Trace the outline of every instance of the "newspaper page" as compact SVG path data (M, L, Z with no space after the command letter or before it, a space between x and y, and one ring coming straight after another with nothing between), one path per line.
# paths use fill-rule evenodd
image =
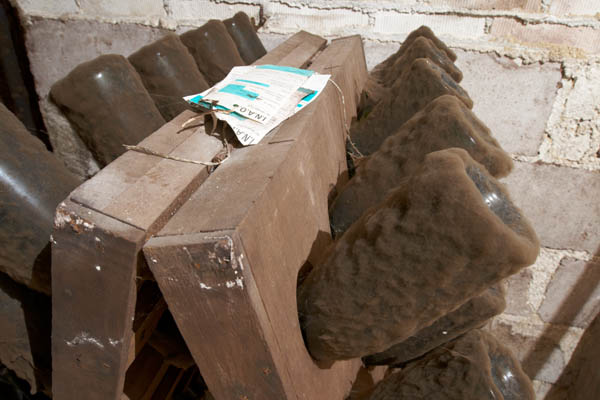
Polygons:
M313 71L290 67L270 65L234 67L225 79L203 93L184 97L186 101L193 103L214 111L217 118L226 122L230 125L240 142L244 145L250 145L258 143L268 133L282 122L314 100L326 85L330 75L319 74Z

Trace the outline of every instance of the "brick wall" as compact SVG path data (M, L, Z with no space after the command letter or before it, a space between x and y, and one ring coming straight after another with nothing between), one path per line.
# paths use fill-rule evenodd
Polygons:
M505 180L513 197L532 221L542 241L543 249L535 265L509 280L509 307L488 327L515 349L535 383L540 398L544 397L565 370L580 338L600 308L600 292L597 288L600 277L600 96L600 0L406 0L402 1L298 0L149 0L144 2L120 0L12 0L20 12L25 26L29 56L42 111L57 151L80 174L93 172L95 167L87 165L76 140L68 134L69 127L47 100L48 87L79 63L109 52L127 55L170 30L180 32L202 24L210 18L226 19L241 9L261 23L260 36L270 49L300 28L330 38L351 34L363 35L369 68L397 49L407 33L423 24L428 25L459 54L458 65L464 72L463 84L475 102L474 109L516 161L516 171ZM554 388L548 398L559 399L562 392Z

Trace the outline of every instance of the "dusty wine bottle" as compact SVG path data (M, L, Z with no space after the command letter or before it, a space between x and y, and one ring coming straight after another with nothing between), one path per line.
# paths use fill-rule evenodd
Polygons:
M370 207L382 201L388 192L414 173L428 153L453 147L464 148L476 162L481 163L493 177L504 177L511 171L513 164L509 155L504 152L487 127L456 96L446 95L437 98L415 115L398 130L384 141L378 150L359 163L356 169L356 173L344 187L330 208L330 217L333 234L339 236Z
M364 365L389 365L393 367L398 367L409 361L421 356L439 346L450 341L471 330L482 326L492 317L504 311L506 305L504 288L501 283L491 287L480 295L472 298L457 309L445 315L429 326L421 330L406 340L391 347L383 352L371 355L363 358Z
M430 39L420 36L411 42L406 48L402 56L398 57L393 63L384 68L375 68L375 72L371 73L363 89L359 106L359 119L368 114L376 104L380 102L388 92L386 89L392 86L413 61L419 58L427 58L444 70L458 83L462 80L462 73L454 64L444 51L440 50Z
M234 41L240 54L240 55L246 64L251 64L266 54L266 50L257 34L255 29L250 19L246 13L242 12L238 12L231 18L223 20L223 22L227 30Z
M329 249L324 259L315 266L298 290L298 310L308 349L314 358L321 360L350 359L380 352L406 339L506 277L533 263L539 251L539 242L534 231L518 209L512 203L504 187L462 149L452 148L428 154L419 169L381 203L365 212Z
M441 68L427 58L420 58L413 61L397 80L373 110L365 117L353 123L350 132L350 138L361 153L367 155L375 152L386 138L391 135L415 114L437 97L447 94L453 95L460 99L468 108L472 108L472 101L466 92Z
M491 335L483 331L474 330L454 341L436 349L421 359L408 365L405 369L390 375L378 384L368 400L392 400L404 398L429 400L433 398L471 400L497 399L512 400L535 400L532 383L510 350Z
M228 32L224 24L219 20L210 20L205 24L198 28L184 33L180 36L181 40L195 60L201 72L211 86L224 79L234 66L246 65L241 57L234 41Z
M77 132L100 164L104 166L125 152L124 144L135 145L166 123L145 88L137 72L124 56L113 54L109 54L81 64L74 69L64 78L55 83L51 88L50 95L66 116L77 127Z
M198 68L194 59L176 34L168 34L162 38L140 49L128 58L141 77L142 81L160 112L166 121L171 120L189 107L182 97L202 92L210 87Z
M456 61L457 57L454 51L447 47L447 45L437 37L429 27L424 25L410 33L402 43L402 44L398 51L390 56L374 68L371 74L378 80L380 73L390 67L398 58L402 57L408 48L417 38L422 37L429 39L434 43L436 47L445 53L452 62Z

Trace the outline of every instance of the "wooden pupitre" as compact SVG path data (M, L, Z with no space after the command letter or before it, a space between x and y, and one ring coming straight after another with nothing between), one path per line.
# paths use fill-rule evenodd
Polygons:
M296 287L299 269L315 260L331 240L327 205L339 186L347 181L345 141L367 73L361 37L355 36L334 40L325 48L326 40L302 31L259 59L255 64L275 64L306 68L331 75L331 81L315 101L271 132L257 145L233 150L228 159L211 173L206 166L176 161L129 150L69 195L57 210L52 251L53 371L53 398L119 399L132 397L123 392L126 371L142 353L167 305L212 395L218 400L285 399L329 400L346 399L360 366L360 359L319 366L307 352L301 334L296 305ZM202 127L180 128L194 113L185 111L139 144L162 154L197 160L210 160L223 149L220 140L205 133ZM156 282L164 299L148 307L141 290L146 282ZM148 391L135 398L156 398Z

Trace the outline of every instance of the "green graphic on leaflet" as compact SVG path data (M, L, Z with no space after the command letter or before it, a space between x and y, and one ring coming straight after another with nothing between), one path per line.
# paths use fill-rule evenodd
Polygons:
M219 90L219 92L231 94L245 98L251 100L257 99L259 95L258 93L247 90L244 85L232 84L228 84L228 85Z
M266 87L270 87L270 85L262 82L255 81L243 79L236 79L237 82L241 82L248 83L260 86Z
M263 65L255 67L258 69L267 69L285 72L292 73L308 77L313 75L314 71L302 69L286 66L271 65L267 64L268 65Z
M319 91L303 88L299 88L298 90L306 94L297 105L298 109L308 104L309 103L318 95Z

